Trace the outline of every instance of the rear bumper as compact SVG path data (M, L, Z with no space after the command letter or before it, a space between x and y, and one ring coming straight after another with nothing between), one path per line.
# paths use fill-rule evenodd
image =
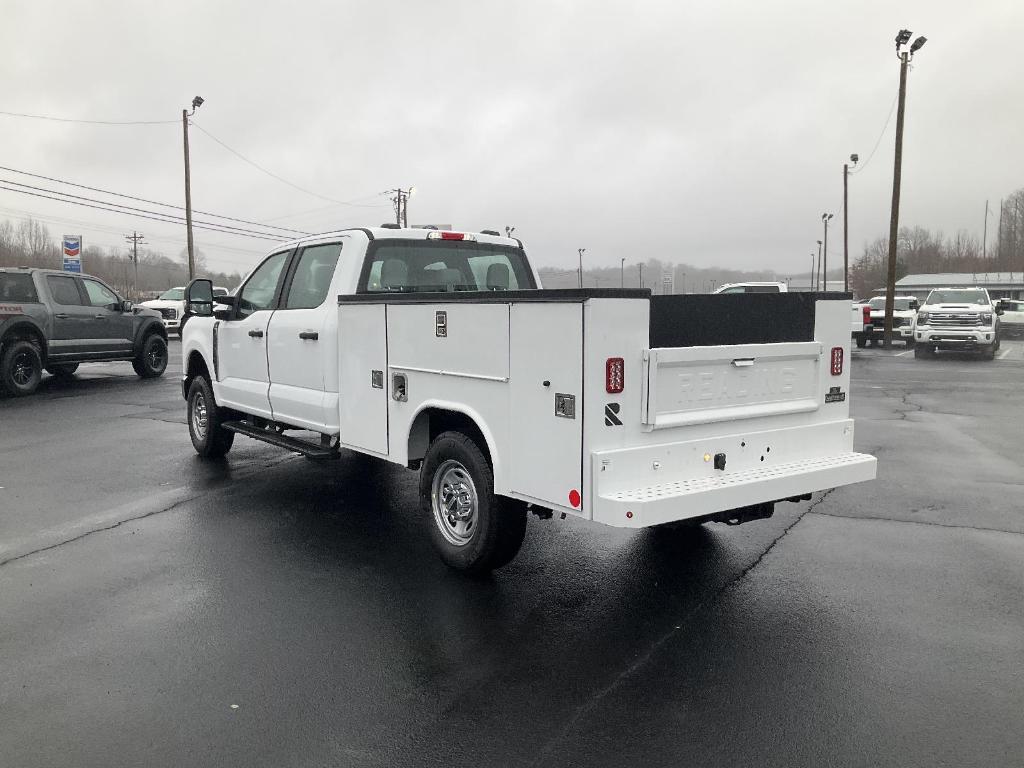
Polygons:
M691 519L874 479L877 463L874 457L852 451L853 421L845 420L819 425L690 442L595 453L593 457L593 520L617 527L638 528ZM714 470L714 455L725 454L725 470Z

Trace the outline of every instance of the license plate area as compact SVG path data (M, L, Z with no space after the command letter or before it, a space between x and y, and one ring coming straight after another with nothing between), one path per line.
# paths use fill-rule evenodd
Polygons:
M649 349L645 353L643 424L648 430L811 411L818 410L823 347L817 342L773 344Z

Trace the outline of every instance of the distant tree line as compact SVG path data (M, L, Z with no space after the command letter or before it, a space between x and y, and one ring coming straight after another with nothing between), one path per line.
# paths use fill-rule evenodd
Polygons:
M183 253L177 261L149 248L139 248L138 283L135 282L135 269L130 252L125 249L90 246L86 240L82 255L83 272L99 277L126 298L137 299L141 295L156 293L188 282L187 256ZM52 235L44 224L28 219L15 224L8 220L0 221L0 267L23 266L57 269L62 269L62 247L59 238ZM241 282L241 275L236 272L230 274L208 270L205 258L200 251L196 251L196 274L211 278L216 285L233 288Z
M909 274L945 273L1024 272L1024 189L1020 189L1003 202L998 219L991 221L988 228L989 235L983 252L982 244L976 236L962 230L948 236L919 227L900 228L897 244L896 272L897 280ZM888 257L888 237L879 237L865 245L863 252L850 267L850 289L858 296L869 296L886 285Z

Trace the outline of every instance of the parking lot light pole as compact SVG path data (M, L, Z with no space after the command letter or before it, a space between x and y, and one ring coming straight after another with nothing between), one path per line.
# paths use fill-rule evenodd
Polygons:
M195 96L192 101L192 111L190 112L186 109L182 109L185 193L187 240L188 269L189 281L195 278L195 263L190 182L190 160L188 130L188 118L205 102L201 96Z
M888 253L885 314L883 343L886 348L890 348L892 343L892 329L896 274L896 262L899 214L903 134L904 124L907 70L914 54L925 44L927 38L920 36L912 43L908 51L900 50L909 42L912 32L903 28L895 38L897 56L900 61L900 74L894 158L894 170Z
M583 254L586 250L586 248L578 248L579 264L579 288L583 288L582 265L582 258Z
M821 266L822 244L822 240L817 240L818 250L817 263L814 272L814 281L813 290L820 290L820 274Z
M843 169L843 224L844 228L843 232L844 236L844 292L849 292L849 262L848 239L848 183L849 169L850 165L856 165L859 159L859 155L855 153L850 155L850 163L844 164Z
M824 250L822 268L824 290L827 292L828 288L827 281L827 258L828 236L828 223L834 215L830 213L822 213L822 220L824 228Z

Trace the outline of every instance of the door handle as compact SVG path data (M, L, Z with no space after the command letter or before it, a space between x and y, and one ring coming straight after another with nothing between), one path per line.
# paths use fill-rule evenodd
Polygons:
M58 313L53 316L57 319L68 319L69 315L65 313Z
M755 358L739 358L732 360L732 365L736 367L748 367L753 366L755 362Z
M108 316L100 314L94 315L94 319L101 320L106 320Z
M318 332L308 331L304 331L299 333L299 338L303 340L318 340Z
M255 338L262 338L264 335L264 331L261 329L257 329L255 330L250 330L248 333L249 336Z

